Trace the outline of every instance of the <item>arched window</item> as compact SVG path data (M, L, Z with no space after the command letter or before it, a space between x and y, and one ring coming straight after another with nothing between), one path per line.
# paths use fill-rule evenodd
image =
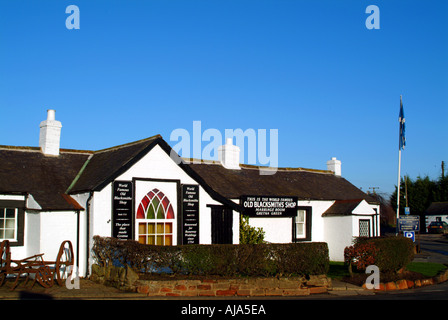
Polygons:
M138 223L138 240L140 243L156 245L173 245L173 228L174 210L169 200L164 193L157 189L153 189L142 199L138 207L136 216Z

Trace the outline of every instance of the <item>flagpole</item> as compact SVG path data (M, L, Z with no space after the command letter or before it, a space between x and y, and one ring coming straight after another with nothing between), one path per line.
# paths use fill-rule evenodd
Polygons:
M396 220L396 233L398 236L399 230L399 225L398 227L399 219L399 213L400 195L400 188L401 176L400 178L401 172L400 174L401 166L401 148L399 148L399 152L398 171L398 181L397 186L398 184L397 193L397 201Z
M401 173L401 159L402 139L402 133L403 135L402 128L402 114L401 116L402 108L402 95L400 95L400 112L399 123L400 121L399 130L399 150L398 169L397 196L397 200L396 221L396 235L398 235L399 231L399 223L400 193Z

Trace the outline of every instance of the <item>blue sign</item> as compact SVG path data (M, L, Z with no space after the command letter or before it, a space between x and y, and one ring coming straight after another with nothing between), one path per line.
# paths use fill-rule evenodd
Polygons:
M420 223L420 217L417 215L405 215L407 216L402 216L398 219L399 229L400 232L411 231L419 231Z
M405 231L404 233L404 237L409 238L411 238L414 243L415 241L415 232L413 231Z
M410 214L410 207L405 207L405 214L408 215Z

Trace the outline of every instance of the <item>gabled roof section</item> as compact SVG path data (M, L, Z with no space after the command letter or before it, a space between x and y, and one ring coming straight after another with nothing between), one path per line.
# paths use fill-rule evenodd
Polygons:
M322 217L335 216L345 216L352 215L352 214L355 209L362 201L362 199L355 199L353 200L339 200L335 201L335 203L322 214Z
M355 199L351 200L339 200L335 201L333 205L325 211L322 215L322 217L340 216L359 215L374 215L378 213L375 210L369 206L365 199Z
M92 191L99 191L103 188L110 182L123 173L150 151L155 145L163 140L159 134L152 137L126 144L117 146L111 148L95 151L78 173L76 177L67 190L67 193L73 194L78 193Z
M45 156L40 150L40 148L32 147L0 146L0 193L7 194L31 194L34 199L43 210L80 210L79 205L73 199L69 199L64 195L67 187L75 177L91 153L88 151L80 151L65 149L60 149L60 155L56 157L52 156Z
M67 191L70 194L102 190L105 186L114 180L141 159L158 144L170 157L175 157L176 163L192 178L196 181L211 195L213 199L226 205L237 211L241 210L239 205L224 197L213 189L203 178L190 168L164 140L159 134L152 137L134 142L102 150L94 152L81 169Z

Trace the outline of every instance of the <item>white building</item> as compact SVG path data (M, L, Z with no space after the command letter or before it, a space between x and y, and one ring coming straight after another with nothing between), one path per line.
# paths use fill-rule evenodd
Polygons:
M87 276L92 263L91 252L94 235L136 240L143 243L162 245L229 243L238 244L240 214L249 215L251 225L264 228L266 241L277 243L308 241L328 243L331 260L342 261L344 248L352 244L353 236L379 236L379 204L341 176L341 162L334 158L327 162L328 170L315 170L299 168L279 168L274 175L259 175L260 167L235 163L238 150L231 145L220 149L221 161L187 161L178 157L160 135L98 151L59 149L61 123L55 120L55 112L49 109L47 120L42 122L38 147L0 146L0 240L9 239L11 243L13 260L39 253L45 253L46 260L54 260L62 240L71 240L75 254L75 264L82 275Z
M426 210L424 214L425 220L425 231L427 231L428 226L433 222L443 222L448 223L448 202L432 202L431 204Z

